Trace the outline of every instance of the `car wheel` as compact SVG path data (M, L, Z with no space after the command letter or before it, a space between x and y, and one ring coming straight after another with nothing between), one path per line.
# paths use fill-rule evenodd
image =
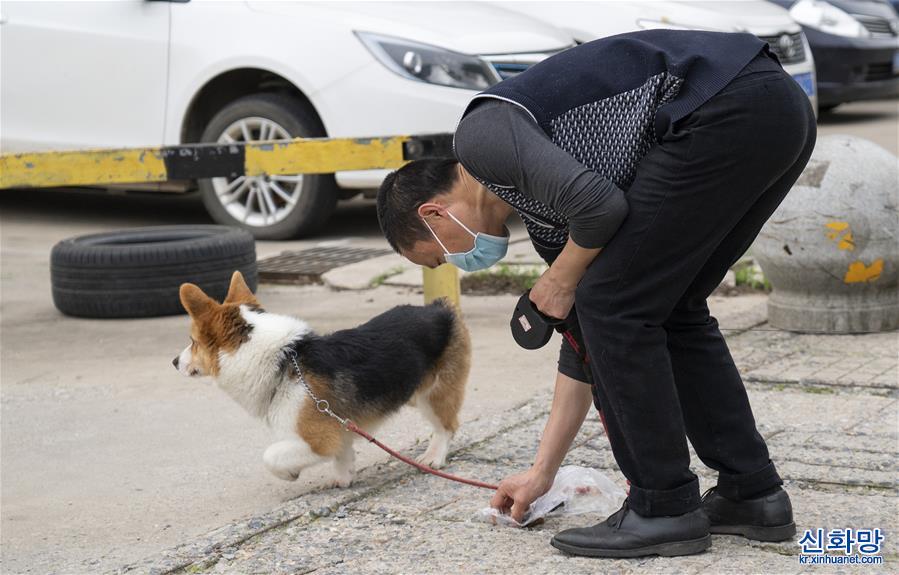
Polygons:
M187 282L196 284L212 297L221 301L227 293L231 276L235 270L241 271L249 287L254 291L257 284L255 241L245 230L215 225L186 225L150 227L81 236L64 240L56 244L51 251L51 282L53 301L57 308L67 315L96 318L128 318L162 316L185 313L179 299L180 284Z
M336 184L332 174L312 175L299 174L227 178L223 177L200 180L198 184L205 207L214 220L220 224L242 227L259 240L281 240L311 234L323 227L335 209L337 198ZM269 140L289 140L296 137L318 137L324 135L319 123L298 100L279 94L257 94L238 99L225 107L212 118L201 136L203 142L227 143Z

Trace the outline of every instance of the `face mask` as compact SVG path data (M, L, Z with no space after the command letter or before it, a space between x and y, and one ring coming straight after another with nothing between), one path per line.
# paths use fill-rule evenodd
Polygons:
M509 236L503 237L494 236L480 232L474 233L453 215L447 211L449 216L475 238L474 246L467 252L450 253L434 232L426 220L423 220L425 224L445 253L445 261L464 271L472 272L485 269L495 264L506 255L509 241Z

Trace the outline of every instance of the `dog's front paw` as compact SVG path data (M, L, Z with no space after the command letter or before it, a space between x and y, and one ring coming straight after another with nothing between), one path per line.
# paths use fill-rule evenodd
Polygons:
M304 468L310 465L310 461L305 457L308 450L307 444L298 441L284 440L270 445L263 454L263 461L267 469L278 478L287 481L296 481Z

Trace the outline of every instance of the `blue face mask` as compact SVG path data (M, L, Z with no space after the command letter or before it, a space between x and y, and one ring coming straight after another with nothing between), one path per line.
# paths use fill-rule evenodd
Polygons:
M467 252L450 253L434 232L426 220L423 220L425 224L445 253L445 261L464 271L471 272L486 269L500 261L506 254L509 242L509 237L499 237L480 232L474 233L453 215L447 211L449 216L475 238L474 246Z

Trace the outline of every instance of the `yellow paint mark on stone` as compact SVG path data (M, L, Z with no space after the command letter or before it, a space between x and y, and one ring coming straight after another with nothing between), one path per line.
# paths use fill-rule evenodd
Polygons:
M838 245L838 249L843 250L854 250L854 243L853 238L851 232L847 232L839 242Z
M833 241L836 241L838 249L852 251L855 247L852 235L848 222L838 221L833 221L824 225L832 231L826 232L827 238Z
M844 278L844 282L848 284L853 283L872 282L877 280L883 272L883 259L877 259L869 266L861 261L857 261L850 263Z

